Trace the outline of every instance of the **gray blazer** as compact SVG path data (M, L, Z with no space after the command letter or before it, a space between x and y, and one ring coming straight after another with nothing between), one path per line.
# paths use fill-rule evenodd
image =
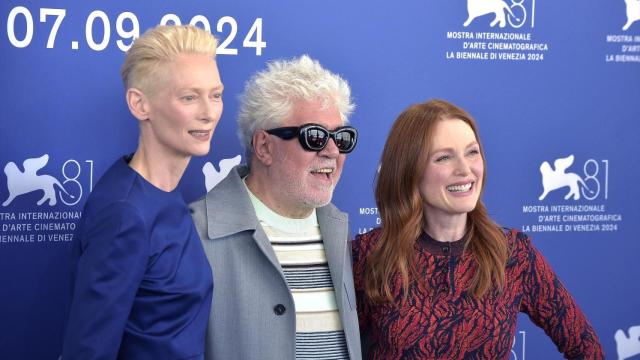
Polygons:
M207 360L248 359L285 360L295 360L296 319L294 301L275 253L265 233L259 223L242 178L248 174L248 167L238 166L203 198L191 204L193 218L213 272L214 280L213 304L208 325L205 356ZM345 334L349 353L352 360L361 360L360 339L353 281L351 251L347 215L331 204L317 209L318 219L336 295L336 300Z

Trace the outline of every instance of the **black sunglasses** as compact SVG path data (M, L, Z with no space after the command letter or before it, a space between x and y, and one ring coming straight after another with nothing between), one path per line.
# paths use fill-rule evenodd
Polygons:
M357 142L357 131L354 127L348 126L339 127L333 131L330 131L321 125L311 123L296 127L283 127L265 130L269 134L277 136L282 139L289 140L297 136L301 145L305 150L318 152L325 148L328 143L329 138L333 139L340 153L350 153L354 149Z

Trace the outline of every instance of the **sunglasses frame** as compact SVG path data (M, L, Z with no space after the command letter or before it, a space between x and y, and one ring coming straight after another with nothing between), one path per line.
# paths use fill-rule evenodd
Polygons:
M300 145L307 151L320 152L326 147L329 142L329 138L333 140L340 153L346 154L351 152L354 150L357 143L358 133L357 129L351 126L341 126L332 131L327 129L321 125L313 123L307 123L300 126L295 126L275 128L267 130L264 130L269 134L274 135L284 140L289 140L295 138L297 135ZM313 129L321 130L327 134L325 144L320 148L312 147L307 140L307 132ZM344 131L350 131L352 135L351 147L346 150L340 149L337 145L338 143L336 139L337 134Z

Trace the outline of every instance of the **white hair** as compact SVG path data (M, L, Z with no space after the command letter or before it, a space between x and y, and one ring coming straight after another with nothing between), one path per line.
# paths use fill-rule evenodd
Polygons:
M307 54L290 60L278 60L269 63L266 70L258 72L246 83L244 92L240 97L240 106L238 118L238 134L246 150L247 158L250 162L253 151L251 143L253 135L256 130L273 128L278 126L291 112L293 104L297 101L308 101L321 100L324 107L335 106L339 111L343 124L348 123L348 118L355 106L352 102L350 88L347 82L339 76L323 68L318 61L311 59Z

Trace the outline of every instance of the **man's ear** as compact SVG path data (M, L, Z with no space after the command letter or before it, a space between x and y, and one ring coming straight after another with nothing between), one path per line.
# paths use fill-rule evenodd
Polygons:
M265 166L270 166L273 161L273 143L270 138L269 134L262 130L256 130L253 135L251 144L255 158L259 161Z
M130 111L139 121L145 121L149 119L149 104L147 96L140 90L136 88L129 88L126 92L126 101Z

